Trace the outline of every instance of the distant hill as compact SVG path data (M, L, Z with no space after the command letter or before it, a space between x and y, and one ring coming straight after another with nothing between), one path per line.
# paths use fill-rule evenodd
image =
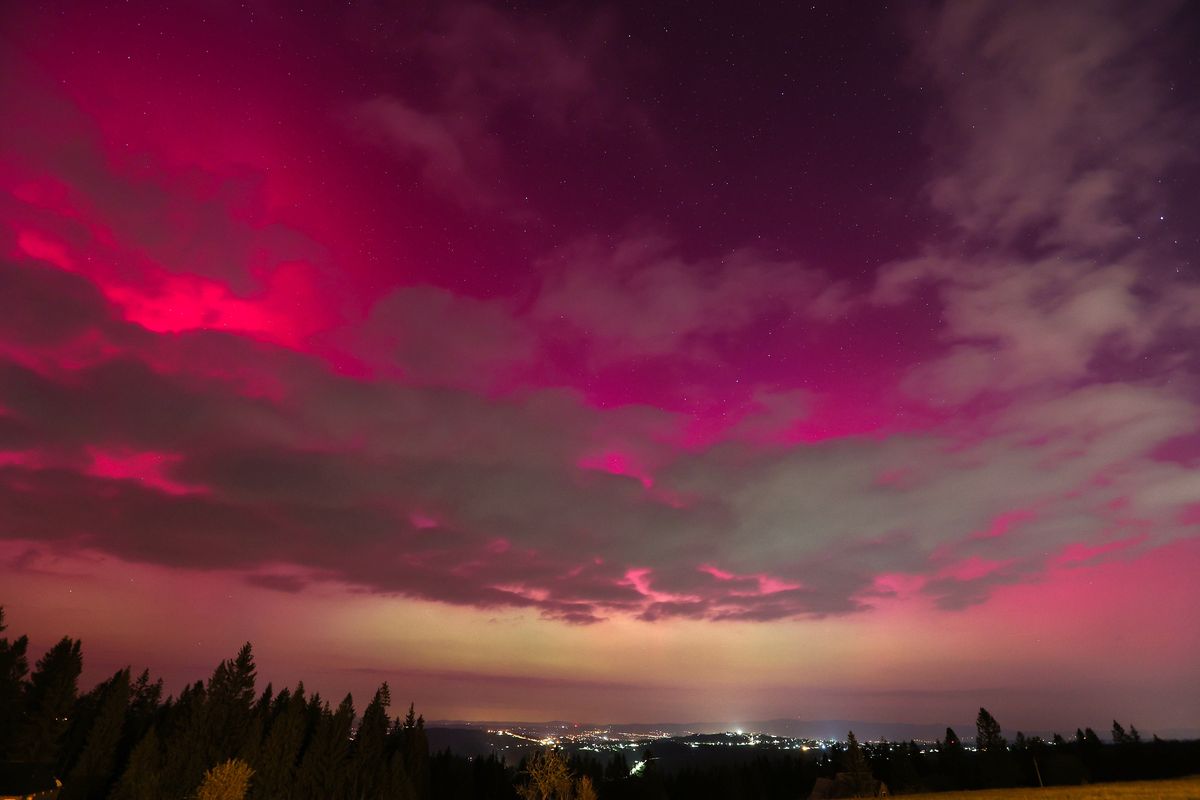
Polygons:
M557 720L542 722L504 721L468 721L440 720L427 723L430 728L469 730L523 729L548 735L577 730L597 729L650 736L683 736L693 733L717 733L735 730L788 737L818 739L844 739L848 730L853 730L860 739L931 740L944 736L947 723L916 724L854 720L803 720L783 718L782 719L735 722L643 723L614 723L610 724L580 723ZM974 733L974 723L950 723L966 739Z
M943 737L948 726L953 728L965 742L974 738L975 723L971 721L928 723L908 723L842 719L832 720L804 720L789 718L738 722L638 723L588 723L557 720L541 722L440 720L427 723L429 728L469 731L520 729L547 735L583 730L604 730L655 737L664 736L685 736L692 733L717 733L735 730L795 738L844 740L848 731L853 730L859 739L905 741L912 739L930 741ZM1145 736L1157 735L1164 739L1200 739L1200 729L1173 728L1169 729L1144 731ZM1027 736L1041 736L1048 739L1056 732L1068 738L1074 734L1074 727L1057 730L1023 729ZM1011 739L1017 731L1005 729L1005 733Z
M441 752L448 749L457 754L467 756L484 756L496 750L495 737L482 729L476 728L452 727L439 723L434 723L426 727L427 739L431 753Z
M624 758L627 770L651 758L661 771L674 772L682 768L744 763L764 759L795 758L812 759L818 756L793 738L744 733L725 733L664 736L662 730L654 734L640 735L632 731L614 732L610 737L594 728L548 723L546 733L570 755L586 755L608 764L613 758ZM473 728L426 727L430 750L435 753L448 750L459 756L476 757L494 755L513 765L544 746L539 738L542 734L529 725L512 724L491 729Z
M819 739L845 739L847 732L853 730L858 738L864 740L886 739L891 740L933 740L944 737L947 726L954 728L964 738L972 736L975 728L974 723L959 722L922 724L855 720L799 720L787 718L746 723L746 727L772 735Z

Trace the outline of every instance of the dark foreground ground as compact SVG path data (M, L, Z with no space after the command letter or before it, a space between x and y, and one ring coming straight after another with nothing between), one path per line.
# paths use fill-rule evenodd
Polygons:
M1182 779L1093 784L1083 786L1000 789L959 792L949 792L913 795L904 795L911 800L1200 800L1200 775Z

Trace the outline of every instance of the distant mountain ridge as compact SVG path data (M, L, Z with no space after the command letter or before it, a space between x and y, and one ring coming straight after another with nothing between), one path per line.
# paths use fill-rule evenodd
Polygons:
M826 739L844 739L850 729L862 739L933 740L944 736L947 723L900 723L857 720L805 720L781 718L777 719L738 722L640 723L589 723L555 720L545 722L439 720L428 722L427 726L432 728L503 729L521 729L549 734L556 732L586 730L606 730L645 735L662 734L677 736L693 733L717 733L736 730L797 738ZM974 723L951 723L965 739L974 733Z

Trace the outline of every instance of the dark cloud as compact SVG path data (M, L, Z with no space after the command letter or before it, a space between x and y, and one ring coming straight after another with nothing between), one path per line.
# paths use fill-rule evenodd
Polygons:
M97 330L111 333L119 324L119 319L93 282L59 269L36 263L19 264L6 259L0 261L0 333L8 347L50 347L67 344Z
M430 286L414 286L395 291L377 302L362 325L342 334L341 343L347 350L385 374L401 378L408 384L449 386L487 391L499 384L510 383L518 370L529 367L537 352L535 332L515 316L517 312L506 303L474 299Z
M1187 113L1171 94L1166 51L1187 45L1169 31L1185 4L1173 1L1133 4L1117 0L1076 6L1029 3L945 4L919 23L923 29L914 52L926 79L933 81L946 98L942 113L931 127L941 171L930 187L933 203L967 232L1009 245L1032 240L1042 245L1096 253L1130 240L1159 214L1152 210L1162 199L1160 179L1180 159L1195 159Z
M653 357L711 357L712 341L747 328L767 318L796 314L815 324L835 319L847 308L846 287L818 269L746 248L708 261L686 259L678 245L659 236L645 235L604 241L593 239L575 243L547 259L547 279L531 313L544 323L580 330L593 347L590 356L598 362Z
M605 45L613 24L602 14L589 15L572 24L540 15L505 13L485 3L440 4L390 18L381 24L393 32L382 38L380 19L352 28L380 48L397 49L424 68L429 82L404 95L382 94L356 104L347 114L348 125L365 139L387 150L398 160L415 166L425 187L471 207L501 207L509 214L525 218L528 198L517 199L504 186L514 181L510 164L535 139L575 151L578 132L604 130L621 135L626 146L637 146L650 135L645 115L624 98L613 81L628 65L612 57Z

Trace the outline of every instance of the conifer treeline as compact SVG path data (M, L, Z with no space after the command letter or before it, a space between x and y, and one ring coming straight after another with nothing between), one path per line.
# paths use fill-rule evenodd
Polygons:
M207 682L192 683L176 697L163 699L162 683L143 672L135 678L126 667L85 694L77 694L82 665L81 642L65 637L29 670L28 638L0 638L0 761L52 765L64 782L60 800L184 800L195 796L207 771L234 758L253 769L248 799L298 798L424 800L430 798L428 748L423 721L411 706L404 720L389 717L390 689L384 682L363 711L359 725L350 694L334 708L318 694L308 695L302 685L274 693L270 684L259 694L251 645L245 644L235 658L220 662ZM0 633L4 630L3 611L0 607Z
M1114 719L1111 743L1104 742L1092 728L1077 729L1072 737L1055 734L1049 739L1017 732L1011 744L1003 734L1000 723L984 708L978 710L974 747L966 746L951 727L935 745L911 742L873 743L863 745L871 771L894 792L903 792L1070 785L1099 782L1172 778L1195 774L1200 766L1200 741L1164 741L1155 736L1146 742L1132 725L1129 733ZM827 761L838 764L836 752Z

